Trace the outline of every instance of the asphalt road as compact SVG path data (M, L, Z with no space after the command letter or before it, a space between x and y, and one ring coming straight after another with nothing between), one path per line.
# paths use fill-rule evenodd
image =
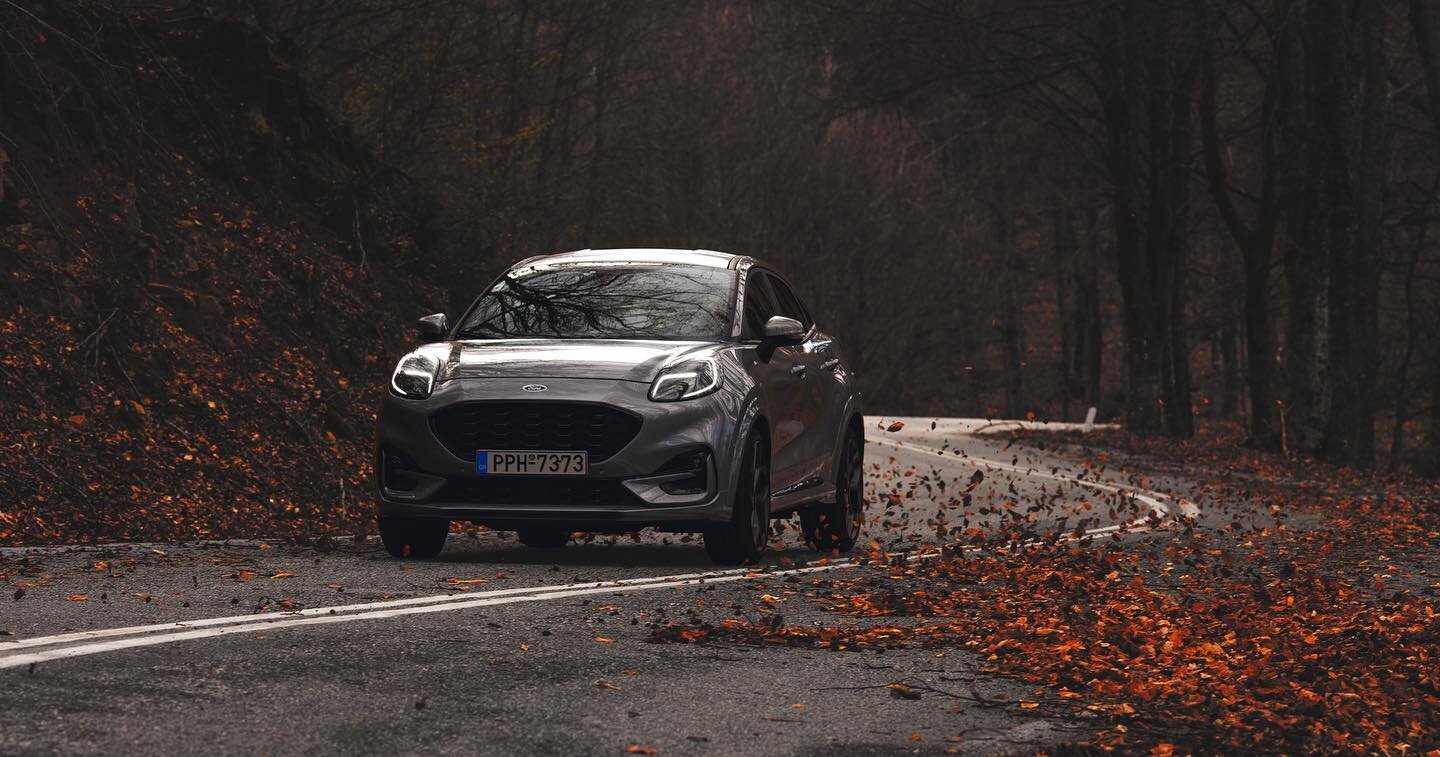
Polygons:
M769 564L755 570L715 571L696 539L663 534L597 539L553 551L527 550L506 533L454 537L438 561L395 561L373 546L324 549L269 542L0 550L0 713L0 754L237 753L358 752L622 754L632 747L664 754L867 754L1031 751L1066 740L1087 724L1038 716L1019 708L970 705L937 692L960 690L1014 702L1036 693L1021 681L982 674L978 657L959 651L840 652L647 643L651 624L783 612L787 623L820 622L822 615L804 598L858 568L839 558L822 564L786 529ZM895 419L872 418L867 454L870 513L867 534L887 550L911 550L935 543L940 528L990 528L1020 507L1036 533L1089 531L1099 538L1118 538L1154 512L1161 522L1191 505L1159 493L1130 497L1140 487L1181 495L1178 482L1153 482L1059 454L1009 447L1005 435L977 433L978 421L911 419L896 433L879 430ZM985 474L966 509L946 505L979 471ZM899 681L925 689L919 700L894 698L884 685Z

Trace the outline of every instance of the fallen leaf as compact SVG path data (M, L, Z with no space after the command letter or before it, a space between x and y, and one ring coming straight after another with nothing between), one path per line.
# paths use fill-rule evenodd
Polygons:
M895 682L887 685L886 688L890 690L892 697L900 699L911 700L917 700L921 699L921 693L912 689L903 683Z

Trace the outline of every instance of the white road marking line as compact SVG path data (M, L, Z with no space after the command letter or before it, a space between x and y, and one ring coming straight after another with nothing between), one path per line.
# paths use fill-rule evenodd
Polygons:
M725 583L753 578L781 577L857 567L861 564L847 559L795 568L762 572L746 568L656 577L644 577L559 586L501 589L482 592L439 595L244 616L230 616L152 625L79 632L0 643L0 669L19 667L48 661L182 641L294 627L391 618L409 615L554 599L600 593L621 593L713 583ZM1154 515L1164 518L1170 511L1155 492L1124 488L1096 481L1054 475L998 461L969 456L953 458L1032 477L1044 478L1130 496L1150 506ZM1132 522L1085 530L1085 538L1128 529L1145 529L1145 517ZM106 638L114 640L79 644L31 653L13 653L19 649ZM901 449L941 454L942 450L879 439L875 442ZM925 560L940 556L939 550L915 555L902 555L906 559Z
M1098 490L1129 496L1149 506L1161 518L1169 516L1173 511L1161 498L1172 499L1180 506L1182 516L1194 518L1199 514L1198 507L1191 502L1182 498L1135 487L1124 487L1093 480L1047 473L1031 467L1021 466L974 456L945 456L948 461L967 461L988 467L1015 472L1027 476L1086 486ZM946 455L947 450L916 444L877 438L871 442L895 448L941 455Z
M617 587L603 586L507 596L475 598L466 596L466 601L393 608L345 615L329 615L275 620L210 628L199 628L177 632L145 635L29 653L14 654L0 658L0 669L19 667L48 661L195 639L244 633L268 631L285 628L398 617L402 616L553 599L621 591L629 592L746 580L752 576L747 572L708 578L691 578L680 580L660 580ZM756 577L782 577L829 570L858 567L857 563L846 561L756 574Z
M425 604L439 604L484 598L593 588L602 589L621 588L661 581L702 580L755 572L751 567L666 576L646 577L535 587L522 587L415 597L338 606L330 606L233 616L227 616L136 626L92 630L11 641L0 641L0 655L19 649L111 637L229 625L234 625L319 615L331 615Z

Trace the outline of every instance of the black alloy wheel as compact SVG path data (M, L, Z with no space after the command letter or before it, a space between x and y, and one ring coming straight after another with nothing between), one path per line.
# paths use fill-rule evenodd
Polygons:
M863 445L858 434L853 429L847 432L836 473L835 502L813 504L801 510L801 524L806 543L815 550L850 552L857 542L864 523L864 474Z

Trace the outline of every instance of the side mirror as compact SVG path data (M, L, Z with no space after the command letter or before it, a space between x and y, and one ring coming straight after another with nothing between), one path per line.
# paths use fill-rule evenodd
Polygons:
M797 344L803 341L806 331L804 326L795 319L777 315L770 318L763 327L762 337L759 349L759 354L762 360L768 361L776 348L781 346Z
M448 317L443 313L436 313L417 319L416 326L421 343L432 343L444 340L449 330Z

